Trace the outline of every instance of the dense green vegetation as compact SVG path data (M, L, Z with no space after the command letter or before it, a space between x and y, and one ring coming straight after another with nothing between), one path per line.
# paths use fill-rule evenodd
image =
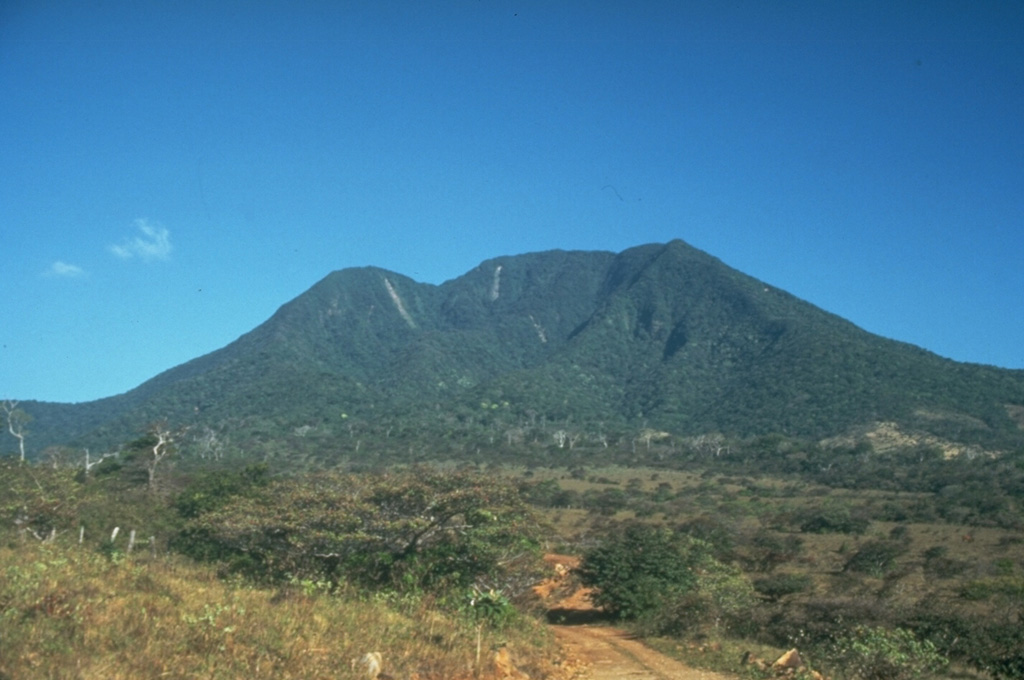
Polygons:
M225 348L165 372L128 393L88 404L22 403L22 409L33 418L25 444L35 458L48 446L68 444L109 451L157 419L188 428L197 442L214 432L226 448L256 458L287 451L334 462L368 449L409 460L493 446L496 441L549 443L562 430L583 443L633 439L646 428L683 437L719 432L735 438L778 433L807 440L843 435L879 422L894 423L904 432L996 450L1017 447L1024 443L1020 423L1024 408L1024 372L958 364L911 346L873 336L832 315L740 273L680 241L631 249L622 253L556 251L490 260L463 276L438 286L417 283L400 275L372 268L337 271L282 308L268 321Z
M341 581L366 587L442 591L518 583L519 590L533 579L538 553L539 529L515 488L465 471L443 471L419 467L409 472L374 475L321 474L277 481L268 489L234 496L221 507L196 516L184 528L176 541L181 551L199 558L225 562L228 568L258 580L311 579L334 589Z
M739 570L716 559L712 545L705 541L667 528L640 524L628 524L603 538L600 544L586 553L579 573L582 584L596 588L594 601L608 612L622 619L638 621L646 633L681 636L700 629L703 624L712 623L717 628L731 629L744 624L750 610L755 605L755 591L750 581L742 576Z

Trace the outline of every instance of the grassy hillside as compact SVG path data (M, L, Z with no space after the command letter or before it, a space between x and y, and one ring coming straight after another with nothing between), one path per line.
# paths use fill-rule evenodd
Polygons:
M510 644L516 664L536 677L552 672L553 651L545 633L536 624L484 629L481 661L476 661L476 626L467 618L440 611L430 599L389 600L352 593L326 594L313 587L269 588L219 579L213 569L184 562L179 558L139 556L110 558L76 546L30 545L0 548L0 571L5 577L0 587L0 676L7 678L66 677L124 680L140 678L294 678L365 677L358 660L368 652L381 651L383 671L395 677L460 678L500 676L492 661L495 647Z
M514 666L534 677L555 677L557 656L539 619L531 613L529 583L516 576L538 562L527 515L510 515L510 507L527 513L507 484L495 479L471 494L473 474L449 470L435 476L402 474L270 480L262 468L206 470L166 474L159 489L147 487L130 460L116 467L81 475L72 468L0 463L0 654L0 678L74 677L79 678L290 678L367 677L358 660L368 652L381 652L384 672L394 677L444 678L503 677L507 669L494 666L495 650L506 648ZM433 500L432 491L446 496L449 525L432 520L428 536L416 507L420 495ZM261 564L230 551L240 532L269 550ZM350 526L353 518L374 524L374 532L405 542L397 553L390 543L374 543ZM239 505L252 501L268 511L264 528L251 511L230 525L225 521ZM343 573L324 553L359 545ZM515 546L515 567L489 560L509 539ZM321 488L324 505L314 508L303 490ZM358 557L378 558L357 577ZM366 491L359 503L351 503L354 485ZM331 479L345 484L346 495L325 484ZM459 541L467 525L477 525L469 541ZM459 490L441 490L447 479Z

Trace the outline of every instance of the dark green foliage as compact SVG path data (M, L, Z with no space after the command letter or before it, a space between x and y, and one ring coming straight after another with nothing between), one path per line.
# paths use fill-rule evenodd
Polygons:
M808 574L778 573L766 577L758 578L753 581L754 588L759 594L772 601L777 601L785 596L804 592L810 589L813 583L812 578Z
M554 446L552 434L562 429L572 441L600 452L618 437L635 454L651 454L651 442L635 447L637 433L644 427L684 436L721 431L742 437L780 433L786 437L820 438L879 420L991 448L1019 448L1023 437L1005 407L1024 404L1024 372L961 364L866 333L843 320L740 273L680 241L640 247L620 253L555 251L490 260L459 278L434 287L374 267L334 272L231 345L167 371L124 395L77 406L23 402L22 408L35 419L29 453L60 442L111 448L159 418L177 427L211 428L231 439L231 449L247 456L360 458L372 444L374 455L413 460L499 446L547 445L549 451L568 454L573 444ZM892 479L855 447L846 452L794 451L769 438L745 452L753 459L786 457L789 465L838 479ZM967 486L954 497L953 512L1012 515ZM184 456L198 443L179 441Z
M827 660L833 669L843 677L858 680L910 680L923 677L931 677L949 663L937 650L932 642L919 640L912 632L902 629L887 629L879 627L856 626L851 632L836 639L831 646Z
M598 588L594 602L623 619L634 619L691 590L696 584L696 577L692 569L692 559L689 553L692 544L667 529L633 524L586 553L579 571L581 580L585 585Z
M622 489L615 488L611 489L605 489L594 492L589 492L583 495L582 502L585 507L594 512L605 515L613 515L617 512L626 508L629 503L629 499L626 493Z
M662 527L630 523L603 540L601 544L585 553L579 571L581 582L596 589L592 597L595 603L620 619L637 621L640 629L649 634L677 636L697 630L708 624L730 630L741 628L749 618L749 613L755 602L754 590L749 581L736 569L715 559L711 544L685 534Z
M579 572L581 580L584 584L598 589L594 597L599 606L623 619L634 619L654 611L666 603L677 599L694 588L697 582L694 566L702 554L708 551L708 545L663 528L632 524L585 554Z
M520 489L524 499L531 504L540 507L548 508L559 507L563 507L558 501L561 494L562 490L557 480L551 479L538 483L523 484Z
M269 482L269 470L266 464L256 464L246 466L239 470L227 469L201 473L189 483L187 487L174 498L172 505L182 517L189 519L198 517L202 514L222 507L234 497L266 487Z
M862 534L868 527L870 523L869 519L851 510L850 506L837 502L827 501L817 506L808 509L801 518L799 527L802 532L811 533L835 533Z
M923 555L925 559L923 566L926 574L942 578L953 578L958 576L964 572L967 568L967 564L961 560L952 559L947 556L947 548L944 546L935 546L925 551Z
M344 581L359 585L403 589L465 587L480 582L522 586L517 580L528 574L537 552L537 525L513 486L471 473L420 468L410 472L360 476L325 473L294 480L279 480L260 493L233 496L223 507L204 513L189 523L182 546L193 556L225 560L230 568L261 580L311 579L333 583Z
M1024 678L1024 626L1019 621L1015 624L1011 623L993 624L984 627L980 635L976 636L976 645L967 653L976 666L985 670L995 677L1016 680Z
M997 621L954 614L946 608L932 606L918 612L908 621L922 638L932 640L940 652L951 659L960 661L1001 680L1021 680L1024 676L1024 625L1019 621Z
M906 552L906 548L904 544L892 541L870 540L861 545L845 564L844 570L863 573L880 577L888 573L894 566L898 557Z
M746 549L745 561L753 570L763 572L771 572L777 567L796 558L800 554L802 546L802 538L791 534L781 535L766 531L759 531L751 540Z
M736 530L729 522L717 516L703 514L681 524L677 529L682 533L706 543L711 547L716 557L723 559L730 559L734 551Z

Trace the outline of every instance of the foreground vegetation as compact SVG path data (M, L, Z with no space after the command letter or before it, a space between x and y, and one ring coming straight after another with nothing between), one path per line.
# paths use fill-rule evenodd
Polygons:
M1001 678L1024 678L1024 516L1021 505L1024 471L1020 454L948 457L928 446L878 452L865 442L827 447L772 436L745 440L647 438L629 451L631 466L601 465L616 458L612 449L553 445L545 458L522 452L528 466L512 467L488 461L371 467L372 451L361 462L327 469L199 457L161 448L159 432L153 431L87 467L70 456L33 465L10 460L0 464L0 570L0 673L10 677L259 677L355 677L352 660L369 651L381 651L392 676L425 678L487 676L494 647L508 645L520 669L537 678L555 674L552 650L532 594L544 549L580 555L584 560L576 576L609 615L687 660L759 675L759 665L738 666L745 650L764 657L796 646L812 666L833 678L899 678L941 674Z
M477 622L472 616L456 607L440 606L433 598L345 591L328 595L311 584L266 587L218 578L213 570L172 557L112 557L75 546L29 543L0 549L0 677L15 678L328 678L362 675L351 663L369 651L383 651L385 671L398 677L453 678L472 676L476 670ZM482 648L489 653L479 662L488 671L493 646L510 643L526 671L543 671L546 635L526 619L483 628Z
M528 470L531 497L548 507L548 516L561 535L585 557L579 575L584 584L599 588L597 598L616 619L690 662L743 673L756 671L739 663L747 650L767 659L795 646L816 669L838 678L896 678L916 667L922 675L967 673L999 678L1024 678L1024 531L1008 521L1012 514L971 514L972 524L956 521L963 513L934 511L952 501L945 494L837 489L798 479L619 467Z
M382 652L384 671L396 677L442 678L485 677L493 673L494 649L507 646L516 666L534 677L551 676L554 655L547 632L530 610L526 581L538 552L528 510L505 485L453 470L357 477L328 475L319 478L270 480L262 468L193 474L176 493L157 493L135 483L125 470L89 479L72 471L12 463L0 466L0 479L6 491L0 549L0 678L176 678L294 678L365 677L366 669L355 662L368 652Z

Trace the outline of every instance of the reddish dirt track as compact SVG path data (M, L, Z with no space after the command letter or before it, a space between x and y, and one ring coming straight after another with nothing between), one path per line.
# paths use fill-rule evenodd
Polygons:
M556 573L555 577L537 587L537 592L542 598L552 599L551 612L555 621L576 622L576 625L555 624L551 627L572 666L581 670L576 677L591 680L734 680L733 676L695 669L650 648L620 629L600 624L583 623L595 619L598 614L591 603L585 589L574 588L566 591L570 570L578 566L578 559L572 556L549 555L545 558Z
M606 626L584 625L571 626L553 625L552 629L568 657L578 660L583 667L582 677L591 680L711 680L736 680L731 676L691 668L646 646L621 630Z

